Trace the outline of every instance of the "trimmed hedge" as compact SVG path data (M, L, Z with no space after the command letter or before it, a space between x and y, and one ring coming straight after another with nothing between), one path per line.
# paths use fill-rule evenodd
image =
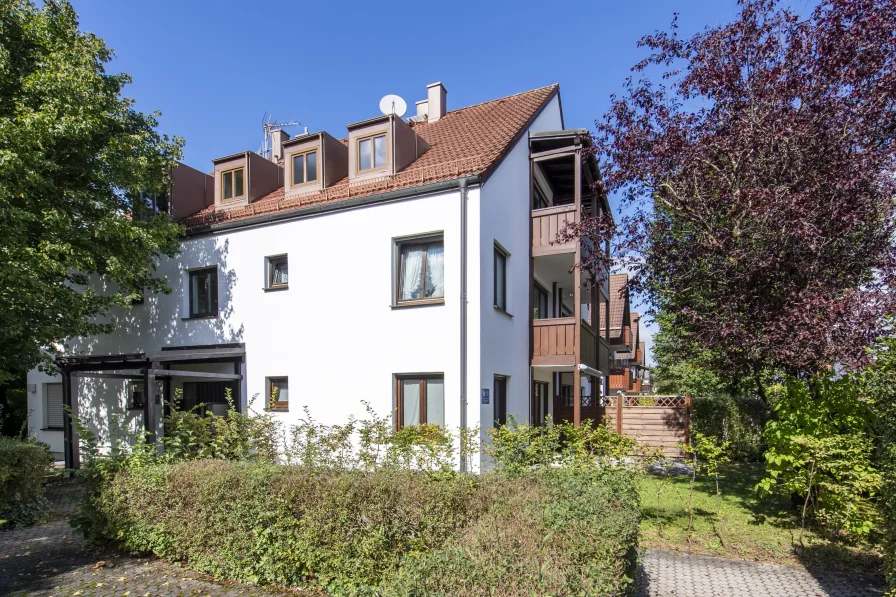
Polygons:
M278 583L325 590L334 595L624 595L632 588L639 519L638 497L632 473L617 468L585 471L549 470L513 477L496 473L478 477L452 473L429 474L405 470L352 471L310 470L303 467L207 460L125 468L99 487L87 506L96 513L86 534L117 541L128 551L159 556L220 577L259 584Z
M49 512L49 505L44 496L44 483L53 463L53 458L46 446L38 443L0 436L0 520L4 526L16 527L31 525L46 519Z

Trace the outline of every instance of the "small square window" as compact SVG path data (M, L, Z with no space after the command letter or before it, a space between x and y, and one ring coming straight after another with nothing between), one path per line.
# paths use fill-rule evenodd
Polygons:
M443 299L445 295L444 256L444 239L440 236L434 237L404 240L397 243L398 267L397 294L396 303L435 299Z
M286 255L267 258L268 265L267 280L267 288L272 289L288 288L288 259Z
M268 407L270 410L283 411L288 411L289 405L288 377L269 377L267 385Z
M397 413L396 428L425 424L433 424L444 428L445 422L445 410L444 379L443 375L430 375L426 376L397 376Z
M358 143L358 172L383 167L386 165L386 134L361 139Z
M207 268L189 272L189 308L190 317L203 317L216 316L218 309L217 268Z
M231 201L243 198L245 194L244 183L244 172L243 168L239 168L228 171L222 173L222 201Z
M292 156L292 182L293 186L301 185L307 183L313 182L317 180L317 151L311 151L304 153Z

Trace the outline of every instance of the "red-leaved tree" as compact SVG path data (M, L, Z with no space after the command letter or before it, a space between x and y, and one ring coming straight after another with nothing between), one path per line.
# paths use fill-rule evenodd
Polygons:
M894 313L896 144L896 0L823 0L808 18L801 18L773 0L742 0L736 20L682 40L675 28L642 38L640 44L651 50L598 126L595 140L607 190L620 194L625 214L620 223L622 255L633 272L632 287L665 312L672 311L699 347L716 351L729 374L757 373L768 365L806 376L834 363L856 365L864 358L864 348L884 331L886 315Z

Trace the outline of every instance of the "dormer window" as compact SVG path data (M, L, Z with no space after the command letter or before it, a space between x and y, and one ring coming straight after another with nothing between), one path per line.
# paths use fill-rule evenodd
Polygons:
M386 134L359 139L358 144L358 154L359 158L358 167L358 171L361 172L386 166Z
M241 167L231 170L222 173L222 201L233 201L245 198L244 172L244 168Z
M298 154L292 156L292 185L295 186L317 181L318 176L317 171L318 168L317 151L311 151Z

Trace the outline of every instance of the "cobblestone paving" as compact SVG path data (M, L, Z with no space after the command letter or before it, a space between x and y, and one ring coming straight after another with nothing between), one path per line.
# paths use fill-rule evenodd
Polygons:
M879 580L858 575L847 575L828 572L810 572L803 568L725 559L667 551L648 550L643 556L638 575L638 586L637 597L878 597L884 593Z
M150 558L135 558L88 548L80 538L74 535L65 518L74 508L77 497L71 486L60 485L48 487L48 496L55 507L56 521L27 529L0 532L0 596L76 597L255 597L301 594L293 591L219 582L205 576ZM668 551L648 550L643 555L638 574L637 597L875 597L884 594L879 580L855 575L845 575L828 572L810 572L802 568L715 558Z

